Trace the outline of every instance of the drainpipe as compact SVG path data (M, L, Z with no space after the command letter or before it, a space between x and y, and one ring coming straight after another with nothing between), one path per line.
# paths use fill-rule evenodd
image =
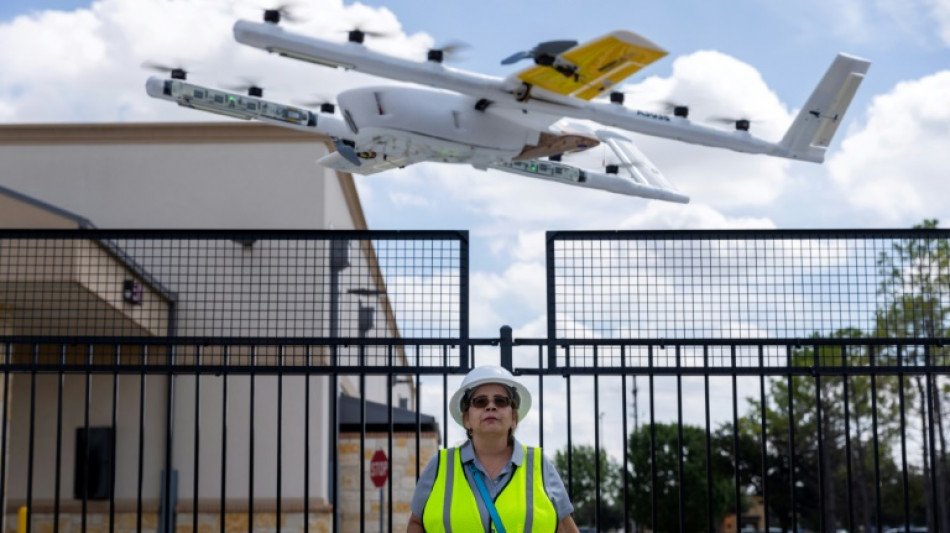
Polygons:
M333 522L332 533L340 533L339 478L339 473L337 456L339 419L338 375L334 372L328 377L331 381L329 389L330 423L328 448L328 493L333 509ZM340 312L339 308L340 298L339 280L341 272L350 266L350 239L336 239L330 241L330 251L329 264L330 270L329 335L335 341L339 335L339 326ZM334 343L330 348L331 357L330 366L337 366L338 348Z
M168 349L168 359L169 372L167 376L166 401L166 441L164 469L162 469L158 533L174 533L176 528L176 517L175 513L178 497L177 473L172 464L173 451L175 382L173 373L170 371L175 361L176 346L169 344ZM177 333L177 301L169 301L168 326L167 332L168 338L174 338Z

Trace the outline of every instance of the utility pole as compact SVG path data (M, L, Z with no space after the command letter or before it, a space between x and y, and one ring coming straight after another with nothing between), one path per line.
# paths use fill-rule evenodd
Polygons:
M634 375L633 378L633 389L632 387L633 397L632 405L634 420L634 433L637 433L639 429L638 402L638 395L637 376Z

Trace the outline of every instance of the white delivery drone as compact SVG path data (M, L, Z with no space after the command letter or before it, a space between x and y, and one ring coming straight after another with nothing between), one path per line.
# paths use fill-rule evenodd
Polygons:
M531 58L535 65L502 79L444 66L442 49L429 50L427 62L410 61L369 50L362 45L367 33L359 30L350 31L348 42L336 43L290 32L278 25L284 10L266 10L263 23L239 20L233 28L236 41L293 59L429 86L383 86L355 88L338 94L337 101L343 118L338 118L332 105L323 105L320 113L263 99L260 87L250 87L248 96L190 84L183 69L172 69L170 78L151 77L147 83L147 94L195 109L331 136L337 150L317 161L319 165L351 173L371 174L426 161L467 164L482 170L490 168L571 185L640 197L685 203L690 199L678 191L638 149L627 135L605 129L596 130L564 119L587 120L618 129L702 145L820 163L870 63L862 59L839 53L780 142L772 143L749 134L750 120L736 120L732 132L691 123L687 106L675 106L673 116L625 108L622 93L610 92L609 102L591 101L639 70L667 54L665 50L633 32L616 31L581 45L574 41L549 41L503 60L504 65ZM611 149L619 162L597 172L561 163L561 155L585 150L602 143Z

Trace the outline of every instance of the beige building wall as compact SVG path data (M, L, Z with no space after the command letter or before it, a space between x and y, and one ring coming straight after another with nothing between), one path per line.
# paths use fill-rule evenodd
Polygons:
M301 132L252 123L218 123L172 124L33 125L0 126L0 160L5 161L0 184L58 207L88 218L99 228L304 229L365 229L365 221L351 176L319 167L313 161L329 152L328 139Z
M188 124L25 125L0 127L0 160L4 161L0 185L88 219L98 228L303 229L367 229L352 177L319 167L313 162L330 151L329 139L254 123ZM173 464L179 471L179 508L184 511L194 500L195 435L199 435L199 508L213 514L220 494L222 434L222 378L210 376L200 378L200 397L195 395L194 377L180 376L175 381ZM310 476L310 508L327 512L329 446L329 383L326 377L311 377L311 472L303 472L303 377L284 377L283 496L289 506L303 507L303 479ZM45 462L34 465L34 500L39 513L54 495L53 469L57 376L41 376L33 389L29 375L18 375L10 386L11 403L18 407L12 418L10 457L26 457L29 395L36 392L36 452ZM247 506L249 479L249 377L229 377L227 433L228 511ZM255 377L254 498L271 499L276 496L276 377ZM119 381L117 500L127 513L138 482L130 463L137 461L139 380L122 376ZM168 381L158 376L148 378L145 432L148 436L143 491L153 513L158 499L164 452L165 397ZM71 498L75 429L84 415L81 402L86 376L64 377L64 394L73 399L64 408L61 498ZM17 205L0 195L0 227L76 227L75 219L62 221L33 206ZM111 425L112 376L93 376L91 425ZM24 464L10 478L9 505L25 496ZM369 400L385 402L387 385L383 378L370 378ZM376 330L393 329L391 312L380 308L376 315ZM194 324L198 320L186 302L179 302L179 322ZM355 301L341 308L342 320L355 320ZM372 261L354 245L351 257L354 262ZM354 379L342 376L340 390L355 391ZM161 281L175 291L174 273ZM258 247L263 263L276 261ZM394 396L412 398L408 386ZM196 402L200 406L198 426L193 422ZM236 245L234 255L248 253Z
M60 448L60 498L65 501L73 500L73 483L76 460L75 445L76 430L85 426L86 375L82 374L36 374L34 391L31 375L18 373L11 376L14 409L10 413L11 427L8 456L19 459L8 462L10 480L21 480L7 485L10 503L22 504L27 498L26 485L30 439L29 427L32 395L34 412L33 455L33 499L39 502L51 502L54 498L57 446L59 382L62 378L62 440ZM117 379L116 426L116 496L126 508L136 499L138 485L138 456L140 417L140 376L122 375ZM148 376L145 381L143 468L143 498L153 502L159 499L160 468L164 463L164 444L165 396L169 380L164 376ZM112 426L113 375L92 374L89 378L89 427Z

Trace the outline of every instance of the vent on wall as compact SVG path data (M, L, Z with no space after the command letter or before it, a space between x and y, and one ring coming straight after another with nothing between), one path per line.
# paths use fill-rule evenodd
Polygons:
M114 428L110 427L88 427L88 439L86 428L81 427L76 429L76 435L74 479L74 498L92 500L108 500L112 495L113 488Z

